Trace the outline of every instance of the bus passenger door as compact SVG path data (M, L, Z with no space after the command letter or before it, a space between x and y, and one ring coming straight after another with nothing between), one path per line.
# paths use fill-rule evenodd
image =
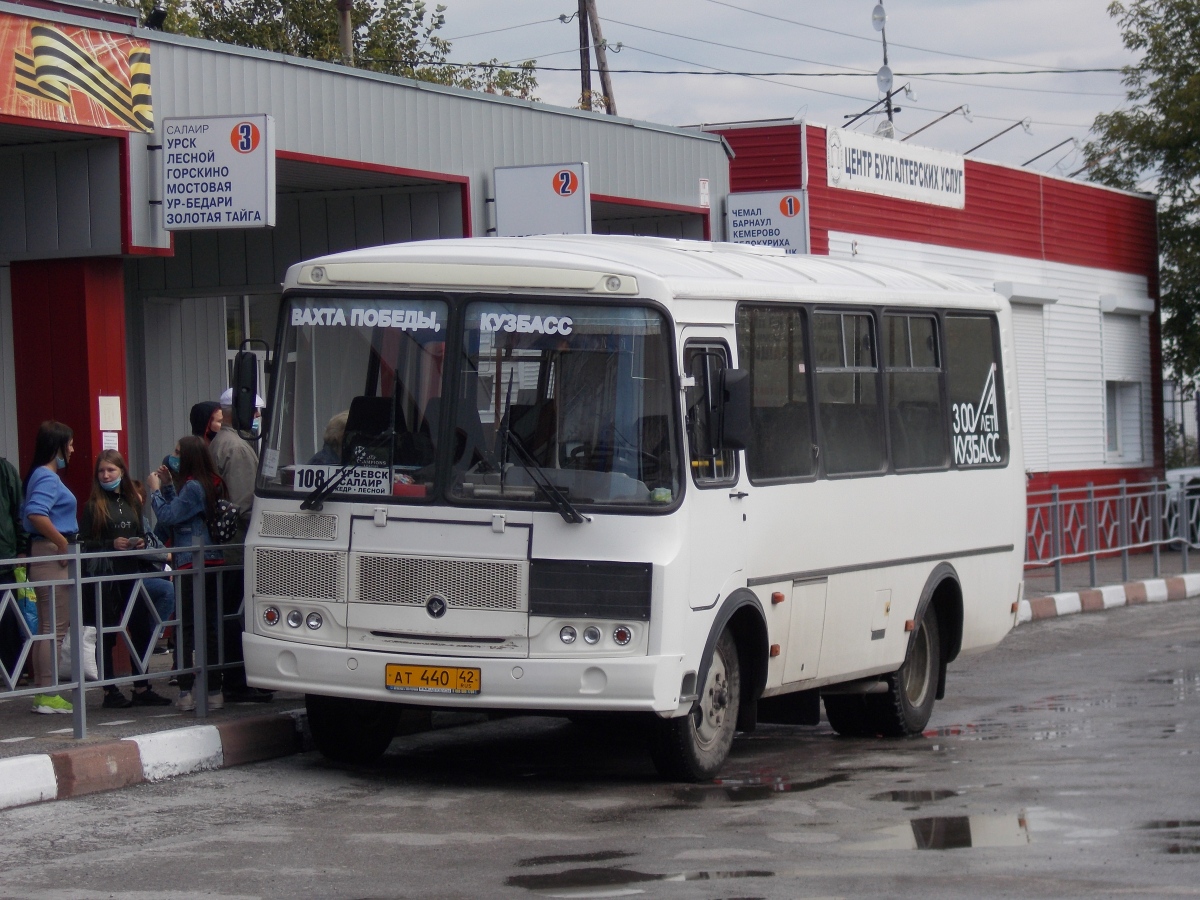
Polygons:
M691 482L687 489L687 551L689 558L689 603L694 608L710 608L744 582L744 540L750 497L743 485L738 452L717 448L717 389L719 372L732 364L726 331L718 328L684 328L682 369L684 382L685 429Z

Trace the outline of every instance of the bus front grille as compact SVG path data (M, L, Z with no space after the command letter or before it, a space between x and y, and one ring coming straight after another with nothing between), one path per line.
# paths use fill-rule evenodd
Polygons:
M260 547L255 550L255 571L254 575L255 593L259 596L322 600L344 602L345 586L344 553Z
M260 535L266 537L302 539L336 540L338 516L325 514L311 514L303 515L269 512L263 512L260 522Z
M434 593L445 597L449 609L524 611L526 607L527 581L527 564L523 561L504 561L470 559L364 555L356 558L357 572L357 601L422 607Z

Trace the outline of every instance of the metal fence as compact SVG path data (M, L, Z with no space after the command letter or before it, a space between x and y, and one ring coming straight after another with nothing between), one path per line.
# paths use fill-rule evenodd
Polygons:
M1053 567L1056 591L1062 591L1062 564L1087 561L1090 569L1090 585L1097 586L1097 560L1120 557L1123 581L1129 581L1130 554L1147 553L1152 554L1154 577L1161 576L1161 552L1165 549L1180 551L1183 572L1189 571L1189 550L1200 549L1200 495L1165 481L1153 481L1128 484L1123 481L1116 485L1061 490L1057 488L1027 494L1026 569Z
M205 564L205 551L219 550L227 558L239 559L245 548L240 545L193 545L193 568L173 571L146 571L133 574L104 573L105 561L161 557L162 550L86 553L75 543L62 555L0 560L0 567L56 562L63 565L61 578L0 586L0 621L17 622L20 648L13 660L0 659L0 702L44 694L60 694L73 703L73 735L79 739L87 736L87 708L84 693L87 689L131 685L147 677L194 675L195 715L207 716L210 673L241 666L240 660L231 660L226 645L226 622L240 632L243 614L242 591L236 591L236 601L229 599L230 579L242 578L243 563ZM50 591L49 622L39 622L39 634L32 634L16 600L21 588L44 588ZM36 646L50 644L51 685L18 687L20 675ZM63 672L56 632L58 622L54 600L60 591L73 588L67 634L70 638L70 674ZM83 661L85 605L89 605L96 634L97 679L86 678ZM123 644L128 653L134 673L120 677L105 669L104 639ZM184 659L184 641L179 638L184 580L192 579L190 612L194 650L190 659ZM208 660L206 583L216 581L216 660ZM146 583L152 579L169 579L174 599L174 612L163 618ZM151 657L168 627L175 628L175 649L169 668L151 671ZM148 616L152 633L141 647L131 629L131 622L139 615Z

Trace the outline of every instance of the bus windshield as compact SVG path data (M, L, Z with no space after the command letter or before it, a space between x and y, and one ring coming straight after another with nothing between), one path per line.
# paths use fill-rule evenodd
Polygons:
M600 505L662 508L672 505L680 491L668 328L663 315L653 309L545 301L473 299L464 303L455 334L450 333L451 310L445 297L411 296L385 298L293 297L284 310L284 331L275 373L273 411L260 474L260 488L309 494L336 477L332 496L386 496L411 502L438 500L463 504L556 507L555 488L572 506Z

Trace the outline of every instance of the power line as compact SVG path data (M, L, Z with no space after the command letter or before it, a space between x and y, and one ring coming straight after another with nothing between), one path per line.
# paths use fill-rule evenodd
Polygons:
M448 38L445 39L451 42L475 37L495 34L499 33L552 22L559 22L558 17L548 19L540 20L484 31Z
M707 2L749 14L802 27L863 41L875 42L874 38L829 28L749 9L721 0L705 0ZM938 55L998 63L1006 65L1028 66L1033 69L1044 69L1049 67L1006 60L938 50L891 41L891 45Z

